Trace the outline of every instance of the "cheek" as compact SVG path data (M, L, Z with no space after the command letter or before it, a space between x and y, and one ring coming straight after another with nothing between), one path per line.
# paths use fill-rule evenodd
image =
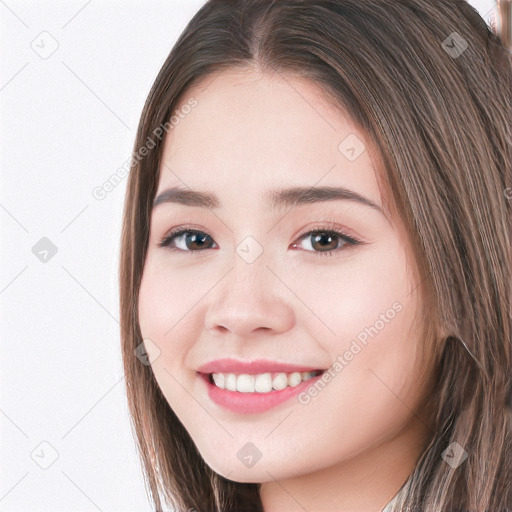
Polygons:
M406 254L398 239L390 239L386 244L376 245L370 250L364 250L337 265L329 266L329 280L317 269L298 274L308 276L307 280L295 283L298 297L307 297L307 304L315 314L303 316L309 332L318 332L317 338L330 354L332 361L340 361L335 379L343 392L344 407L354 398L361 406L361 417L373 410L380 410L386 415L389 410L402 409L396 395L413 404L417 398L418 387L416 379L421 362L417 358L420 338L414 327L414 322L418 306L418 282L409 269ZM332 385L331 392L337 387Z
M362 342L369 337L368 329L376 325L378 333L371 329L374 338L380 337L393 326L395 334L401 332L411 314L414 307L415 294L410 292L416 286L407 266L407 259L403 247L397 239L389 239L357 251L331 265L312 265L307 268L294 268L289 277L296 276L293 282L293 288L309 307L314 314L305 313L304 318L312 332L320 329L323 345L328 344L332 351L344 350L346 345L350 345L351 340L359 336Z
M157 344L164 355L170 352L177 353L182 348L181 344L187 340L177 334L184 329L194 332L200 325L193 317L193 304L198 301L194 297L195 287L191 287L185 280L186 273L172 271L149 253L148 254L139 291L138 305L139 321L141 333L144 338L149 338Z
M151 261L149 256L144 269L140 288L138 300L139 323L143 337L157 338L162 337L171 326L171 321L174 314L177 300L176 293L173 292L174 288L170 284L165 274L158 273Z
M197 339L202 325L197 319L193 305L199 300L193 297L195 288L186 284L183 273L172 271L160 261L148 252L147 258L139 291L138 308L140 330L146 345L146 350L150 353L148 339L158 348L152 348L153 352L158 355L151 362L153 373L168 403L186 424L187 418L180 415L186 408L188 396L183 394L181 385L190 386L183 378L181 374L185 365L184 359L187 352L193 344L193 340Z
M332 324L337 334L336 340L331 347L333 361L341 354L342 368L339 373L338 385L331 388L333 403L336 386L343 399L338 401L337 412L344 418L346 430L360 437L361 442L378 438L399 428L411 414L421 397L418 379L421 363L418 357L418 347L422 341L414 323L419 303L419 289L417 278L410 272L404 248L396 242L354 261L353 267L343 275L346 288L345 293L333 292L330 300L336 301L332 318ZM355 413L347 417L343 412L348 409Z

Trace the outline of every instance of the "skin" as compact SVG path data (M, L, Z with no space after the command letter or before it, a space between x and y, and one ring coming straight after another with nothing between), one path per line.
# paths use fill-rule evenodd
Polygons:
M238 482L260 482L265 512L380 511L391 499L411 472L429 433L422 415L420 378L425 363L418 348L423 342L414 318L421 304L418 274L410 255L409 239L395 211L385 211L375 166L367 150L351 162L337 147L351 133L368 142L348 117L344 117L307 79L264 74L253 68L219 73L184 93L181 105L194 96L199 104L166 135L157 194L174 185L217 194L222 206L216 210L169 203L159 204L152 213L149 244L138 301L141 333L159 350L151 366L164 396L190 434L206 463L219 474ZM364 346L308 404L290 400L264 413L244 415L225 410L207 398L205 383L195 373L199 365L216 358L231 357L247 360L264 358L328 369L349 348L354 339L398 302L401 310ZM353 201L337 200L272 210L263 200L267 191L291 186L344 186L377 203L383 212ZM183 251L157 245L173 227L191 226L209 235L204 248L175 241ZM314 256L323 250L312 236L300 237L315 227L336 228L365 243L352 247L336 237L331 245L333 255ZM236 246L249 234L263 247L263 253L251 264L236 254ZM236 454L247 442L253 443L263 455L253 467L245 467Z

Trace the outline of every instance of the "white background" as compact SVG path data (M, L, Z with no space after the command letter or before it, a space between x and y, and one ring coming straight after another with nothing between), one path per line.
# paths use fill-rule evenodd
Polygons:
M0 481L0 511L121 511L150 511L128 418L119 342L118 269L120 229L126 179L100 201L91 193L129 159L142 106L153 82L170 49L203 0L134 1L93 0L40 2L0 1L0 53L1 163L0 218L2 233L0 289L1 324ZM43 263L31 249L45 236L58 250ZM492 0L471 1L487 22L496 7ZM53 45L59 47L48 57Z

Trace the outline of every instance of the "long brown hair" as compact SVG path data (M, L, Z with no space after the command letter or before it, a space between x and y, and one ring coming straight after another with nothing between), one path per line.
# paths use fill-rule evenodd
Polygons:
M434 404L432 437L419 458L395 511L500 511L512 509L511 438L511 241L512 83L510 55L476 10L464 0L210 0L198 11L178 39L155 80L142 113L134 146L134 155L152 138L154 147L133 162L127 185L120 252L120 293L121 337L128 402L147 487L157 511L167 502L177 511L263 511L258 484L232 482L208 468L188 433L162 395L149 365L142 364L133 352L142 341L137 306L148 241L152 204L158 184L163 142L159 128L168 121L188 88L223 70L253 66L269 71L309 78L367 134L379 156L393 203L406 225L423 279L421 289L430 312L424 319L441 324L447 334L428 345L434 363L430 401ZM455 470L442 459L443 451L455 441L469 454L466 461Z

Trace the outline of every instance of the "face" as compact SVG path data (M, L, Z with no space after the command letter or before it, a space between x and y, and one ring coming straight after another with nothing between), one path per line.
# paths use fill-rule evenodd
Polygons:
M421 336L413 321L419 305L419 281L409 256L408 238L397 216L384 209L375 163L371 161L366 137L309 82L295 77L272 76L241 70L221 73L186 92L178 109L182 115L166 137L156 198L173 187L188 191L188 195L168 194L153 208L148 248L138 302L140 329L152 358L151 367L165 398L191 436L206 463L219 474L238 482L264 482L318 471L362 457L411 429L415 409L421 400L418 377L423 365L420 355ZM235 390L223 390L206 380L213 371L224 374L224 386L235 386ZM275 196L280 191L305 186L305 194ZM324 373L295 385L307 370L317 369ZM213 195L205 205L197 201L190 191ZM238 366L221 366L215 360L234 359ZM239 365L264 360L260 367ZM245 387L257 384L258 392Z

